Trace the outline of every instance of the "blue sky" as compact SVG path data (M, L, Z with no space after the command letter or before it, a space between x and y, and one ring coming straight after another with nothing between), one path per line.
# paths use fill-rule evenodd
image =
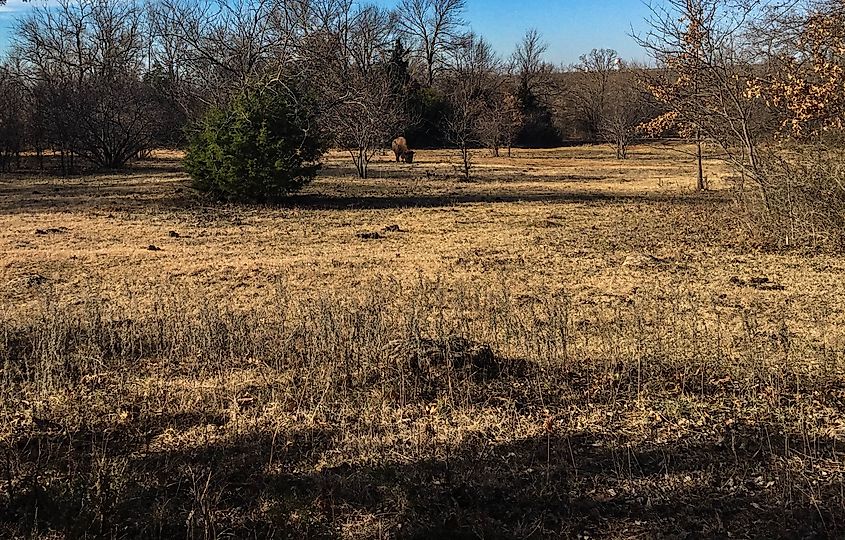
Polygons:
M580 55L594 48L611 48L617 50L624 59L647 60L645 54L638 48L629 34L638 31L648 10L640 0L468 0L467 19L474 30L488 39L502 55L509 55L526 30L533 27L540 31L549 45L548 60L557 63L574 64ZM22 0L8 0L7 5L0 8L0 51L8 46L11 27L15 18L28 9L29 4L24 4ZM390 5L396 3L390 0L378 0L379 4ZM50 0L34 0L41 2Z
M646 56L630 36L633 27L636 33L642 26L648 10L640 0L468 0L467 19L475 30L489 40L500 53L509 54L528 28L537 28L549 44L548 60L557 63L576 63L578 57L594 48L609 48L617 50L624 59L646 60Z
M10 28L15 18L26 6L21 0L7 0L7 4L4 6L0 6L0 51L4 51L8 45L9 42Z

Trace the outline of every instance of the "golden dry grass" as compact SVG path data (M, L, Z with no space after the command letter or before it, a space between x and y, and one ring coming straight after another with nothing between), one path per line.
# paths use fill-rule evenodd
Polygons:
M450 172L447 152L422 151L414 166L398 166L381 157L370 180L352 179L350 165L342 154L330 154L323 176L284 207L269 208L213 205L193 197L173 155L165 154L130 174L66 179L8 178L0 185L0 297L21 304L37 302L35 291L48 288L66 298L89 293L159 297L170 286L221 295L246 307L261 300L267 288L281 281L294 290L350 290L373 275L413 280L418 275L478 283L505 274L530 287L562 288L581 297L624 296L644 281L676 283L711 294L744 292L757 299L772 296L752 291L737 291L726 282L731 277L767 276L787 286L783 298L835 299L829 292L839 285L840 258L760 253L741 245L741 221L729 221L737 213L723 190L701 196L692 193L691 161L682 155L643 148L627 161L615 161L604 146L555 150L517 150L515 159L477 157L477 182L459 183ZM627 256L645 252L668 261L660 270L622 266ZM711 160L707 170L713 184L723 188L727 170ZM376 231L398 224L402 232L384 234L384 240L362 240L357 233ZM35 274L48 280L34 289L27 284ZM62 228L61 232L36 235L36 229ZM148 251L151 243L162 251Z
M0 439L6 477L0 477L0 535L156 537L217 537L470 538L756 536L835 536L843 531L842 462L845 320L844 258L835 254L768 253L750 244L728 188L729 171L716 159L706 161L713 192L693 193L692 161L673 150L638 147L624 163L600 146L516 152L514 158L476 156L475 182L457 182L449 151L420 151L411 167L380 156L369 180L355 180L347 157L332 152L318 181L282 206L217 205L192 194L175 154L161 153L126 174L71 178L20 176L0 179L0 359L4 364Z

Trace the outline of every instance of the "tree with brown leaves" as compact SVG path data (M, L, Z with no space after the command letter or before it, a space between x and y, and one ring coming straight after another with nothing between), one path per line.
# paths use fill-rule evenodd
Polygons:
M768 200L765 172L760 159L760 144L766 132L763 100L749 92L749 83L755 80L759 55L748 33L761 14L760 2L749 3L738 0L667 0L658 4L652 4L648 33L638 38L639 43L650 52L661 68L645 72L645 83L650 92L667 110L666 114L646 128L653 130L661 124L676 123L683 132L694 134L698 145L704 137L717 144L731 163L747 178L751 179L762 191L764 199ZM698 188L704 188L699 152Z
M797 16L790 12L780 14L769 28L769 33L780 45L769 61L769 73L750 85L749 93L766 99L779 113L782 128L790 135L802 139L834 131L841 132L845 127L845 1L834 0L819 3L807 12Z

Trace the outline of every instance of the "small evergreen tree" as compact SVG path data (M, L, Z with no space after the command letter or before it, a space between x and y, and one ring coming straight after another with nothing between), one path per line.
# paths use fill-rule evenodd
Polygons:
M390 51L390 57L387 63L387 69L394 92L403 92L410 86L412 81L409 69L410 63L408 59L411 50L405 48L402 42L401 38L397 38L393 47Z
M302 94L271 86L258 89L248 89L236 97L227 108L212 110L205 116L193 138L186 159L186 167L197 189L221 199L236 201L274 201L300 189L314 178L321 165L317 162L325 150L325 141L318 129L314 116L315 104Z

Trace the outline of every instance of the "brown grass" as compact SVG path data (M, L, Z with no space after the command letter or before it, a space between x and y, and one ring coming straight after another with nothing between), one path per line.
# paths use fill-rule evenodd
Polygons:
M382 158L369 181L355 180L342 154L331 155L319 180L285 205L270 208L211 204L190 192L176 155L160 155L126 175L73 178L22 176L0 178L0 360L3 364L0 418L0 536L455 538L840 536L845 528L842 455L845 287L840 256L761 252L748 242L725 187L726 169L714 159L707 162L713 193L695 194L690 160L665 150L642 148L620 163L603 147L518 152L515 159L476 157L478 181L457 183L446 151L418 151L414 165L400 167Z

